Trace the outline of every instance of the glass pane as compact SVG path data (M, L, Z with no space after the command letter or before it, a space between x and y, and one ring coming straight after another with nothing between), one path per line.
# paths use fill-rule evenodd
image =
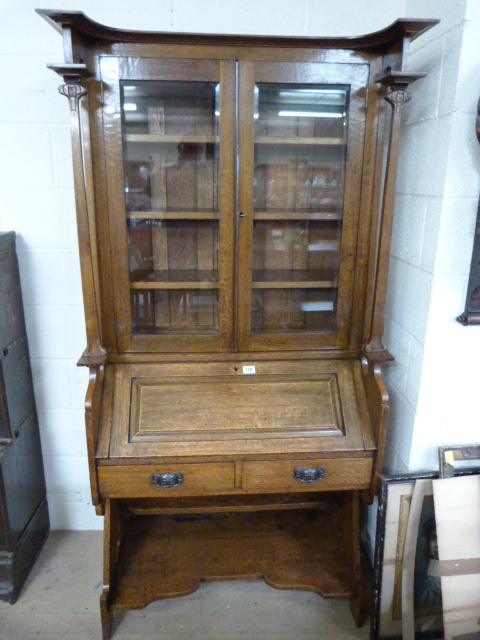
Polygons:
M218 333L218 244L219 224L218 203L219 145L218 132L219 110L219 84L206 82L122 81L122 88L125 196L127 219L128 263L131 292L132 332L141 334Z
M180 335L185 334L186 330L190 334L215 335L218 331L218 290L187 289L183 288L177 290L165 289L160 290L140 289L131 289L132 322L133 329L136 334L159 334Z
M300 289L254 289L252 297L252 332L257 333L302 332L307 330L334 331L335 294L333 289Z
M347 140L349 90L347 86L327 85L258 84L255 90L254 233L252 327L254 332L302 330L334 331L342 224Z

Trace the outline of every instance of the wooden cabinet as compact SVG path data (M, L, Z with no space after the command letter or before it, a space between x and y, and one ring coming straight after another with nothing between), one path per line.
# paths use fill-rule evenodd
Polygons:
M365 607L359 555L359 506L373 497L382 465L389 399L381 377L381 365L391 358L382 341L400 119L409 84L424 74L407 71L408 43L436 22L401 20L378 34L349 39L265 38L120 31L98 25L80 13L41 10L40 14L64 34L65 64L49 65L66 80L60 89L70 102L79 236L88 344L80 362L91 370L85 411L93 500L105 520L104 588L101 605L104 638L108 638L113 610L142 607L155 599L190 593L202 580L260 576L279 588L308 588L325 596L351 598L354 617L360 625Z
M14 232L0 233L0 599L14 604L48 535L49 521L39 429L34 396L27 338L26 334Z

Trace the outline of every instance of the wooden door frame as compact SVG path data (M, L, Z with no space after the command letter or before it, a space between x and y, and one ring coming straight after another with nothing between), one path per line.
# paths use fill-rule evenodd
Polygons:
M118 352L201 352L230 351L233 346L233 300L234 232L235 108L235 65L233 61L215 60L140 58L124 58L105 56L100 59L100 72L103 85L103 114L105 157L109 220L112 279L115 294L113 298L117 348ZM220 140L219 159L219 336L186 335L182 336L160 335L132 335L130 300L130 286L128 269L126 214L124 191L125 180L123 162L122 120L120 94L120 84L122 80L152 81L156 80L217 82L221 85L219 136Z
M348 347L351 329L360 320L351 318L354 286L357 233L359 219L366 117L366 89L368 85L369 65L355 63L291 62L241 61L239 65L239 94L238 99L242 116L239 139L239 202L237 214L238 226L238 254L242 259L238 266L238 306L236 338L239 351L297 350L312 349L344 349ZM337 300L337 330L333 333L307 332L300 334L251 335L251 320L253 232L254 96L253 91L256 82L273 82L293 84L330 84L350 86L349 118L340 258Z

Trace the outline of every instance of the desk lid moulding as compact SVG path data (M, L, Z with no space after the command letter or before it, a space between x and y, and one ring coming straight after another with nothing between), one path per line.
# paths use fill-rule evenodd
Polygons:
M181 456L186 458L259 455L369 452L373 455L376 448L358 361L336 360L323 362L260 363L254 376L245 376L229 363L174 365L108 365L106 373L106 397L112 399L103 405L96 459L161 458Z

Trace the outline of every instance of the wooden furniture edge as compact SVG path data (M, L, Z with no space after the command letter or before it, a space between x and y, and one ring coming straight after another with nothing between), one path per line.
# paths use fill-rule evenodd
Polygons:
M367 355L363 358L362 365L362 369L368 406L373 430L377 447L377 451L372 474L372 481L371 486L366 495L369 503L371 503L374 496L378 493L380 477L382 471L387 430L387 426L389 410L389 398L388 391L382 377L382 363L394 359L386 351L381 360L371 358Z
M102 636L103 640L109 640L110 636L113 619L113 613L111 607L114 595L113 591L122 531L122 523L118 500L113 500L107 499L105 506L104 529L103 562L103 580L102 591L100 597L100 605L102 632Z
M86 394L85 403L85 419L87 443L87 452L91 486L92 498L92 502L100 516L103 512L100 502L98 476L95 456L99 432L102 401L104 385L104 366L98 366L89 368L89 382Z
M95 221L95 203L93 191L93 176L89 119L85 116L88 111L88 96L87 81L94 73L84 64L73 64L68 60L66 64L47 65L64 79L65 84L59 86L59 93L68 99L71 113L71 138L74 174L75 198L80 261L83 289L83 297L87 336L87 347L83 355L101 357L107 354L102 344L102 318L100 300L100 281ZM86 103L81 98L86 98Z
M383 98L392 108L390 118L390 127L388 139L385 175L379 222L380 226L378 248L375 258L375 268L373 272L374 284L373 288L374 292L369 341L365 348L366 353L382 353L386 351L383 339L390 258L390 254L393 226L400 135L401 115L405 104L410 101L412 96L407 90L408 85L420 78L422 74L409 73L405 71L393 71L387 68L382 76L376 79L377 83L389 86L390 90Z
M284 37L235 35L227 36L215 34L205 34L135 31L108 27L92 20L82 12L41 9L36 9L37 13L61 33L64 28L73 29L84 36L101 40L128 42L159 42L177 44L187 43L200 44L211 43L216 45L229 44L241 46L262 46L277 47L281 42L283 46L304 47L319 47L357 49L377 49L386 47L393 41L407 37L413 39L422 34L437 24L440 20L424 19L399 19L384 29L365 35L341 38L337 37Z

